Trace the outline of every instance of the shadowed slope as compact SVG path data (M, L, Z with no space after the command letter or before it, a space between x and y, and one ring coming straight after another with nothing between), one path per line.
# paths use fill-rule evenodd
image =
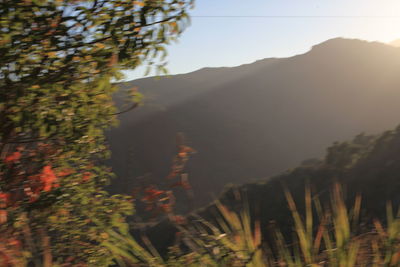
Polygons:
M391 202L396 211L400 201L400 166L399 162L400 156L400 126L394 130L385 132L379 135L358 135L350 141L332 144L327 150L325 158L319 161L309 162L291 170L257 183L249 183L229 188L219 196L218 200L231 210L239 212L245 207L249 208L250 217L254 220L259 220L263 231L264 241L271 241L274 230L274 226L279 228L289 241L293 236L293 230L292 217L284 191L286 187L293 197L297 207L301 214L305 214L305 207L304 192L306 187L311 187L312 195L317 196L326 212L331 196L333 185L338 183L344 187L345 200L348 207L353 206L357 195L362 196L361 215L362 221L357 226L357 230L369 232L373 219L386 220L386 203ZM167 247L172 245L175 239L176 228L168 220L164 220L159 223L147 229L147 234L159 250L164 252ZM194 212L207 220L214 222L219 214L216 203L212 203L204 208ZM189 215L187 218L196 220L196 216Z

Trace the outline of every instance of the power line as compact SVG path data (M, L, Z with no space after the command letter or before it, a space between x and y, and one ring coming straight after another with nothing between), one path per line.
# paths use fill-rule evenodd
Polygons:
M305 18L318 19L333 18L354 19L362 19L366 18L375 19L400 19L400 16L385 16L381 15L377 16L357 15L192 15L189 17L194 18L262 18L273 19L278 18L276 19L283 18Z

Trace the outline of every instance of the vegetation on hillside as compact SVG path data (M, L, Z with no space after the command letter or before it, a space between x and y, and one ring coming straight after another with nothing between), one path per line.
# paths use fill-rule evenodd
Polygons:
M268 230L261 227L259 219L251 218L248 207L235 213L220 203L216 204L219 212L214 224L206 221L199 217L189 223L175 223L178 230L177 239L181 240L184 246L179 243L171 247L168 256L162 258L147 239L140 245L130 236L128 231L118 233L114 231L108 233L117 238L117 243L108 245L114 248L114 252L120 266L241 266L255 267L280 266L319 266L342 267L365 266L400 266L400 219L388 202L386 206L386 225L376 219L372 221L373 225L369 228L362 229L360 222L365 222L360 215L362 203L361 194L356 198L354 203L348 208L345 203L345 197L340 185L336 184L330 192L330 202L323 204L317 195L312 195L310 188L306 187L304 196L305 206L305 212L301 213L290 191L285 191L285 196L292 218L287 223L292 229L293 237L290 241L286 240L280 229L280 225L274 225L270 230L274 237L268 244L262 237L262 232Z
M285 173L258 183L252 183L226 188L225 192L220 195L219 200L223 205L234 212L240 213L243 208L243 198L247 201L246 206L253 225L257 220L262 230L262 242L274 242L275 232L270 230L273 224L278 226L284 238L290 243L294 242L292 232L292 225L287 223L292 217L291 211L287 207L284 187L290 191L300 213L305 213L304 187L309 186L315 196L317 196L324 207L331 199L329 189L336 183L341 183L346 196L344 200L347 206L351 207L355 202L359 194L363 197L362 205L360 209L360 215L362 219L359 223L362 227L352 234L356 235L370 230L374 219L386 222L386 208L387 202L391 202L395 208L400 204L400 182L399 178L400 168L398 162L400 147L400 127L393 130L387 131L380 135L369 136L362 134L355 137L352 141L337 143L328 148L326 157L322 160L308 160L302 165ZM164 252L166 248L174 244L175 233L179 231L175 224L166 220L147 229L146 233L160 252ZM218 205L212 204L193 213L213 223L218 223L216 216L219 212ZM319 217L314 215L315 225L320 224ZM189 215L188 219L197 220Z

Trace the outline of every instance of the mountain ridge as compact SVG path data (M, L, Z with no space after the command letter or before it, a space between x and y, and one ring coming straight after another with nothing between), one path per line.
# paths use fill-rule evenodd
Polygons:
M149 76L121 82L117 82L116 85L123 85L129 83L133 83L133 84L137 81L148 79L167 79L170 77L175 77L188 75L203 71L209 71L227 69L238 68L260 63L264 61L271 60L277 60L293 58L294 57L304 55L313 51L314 50L331 44L340 42L347 43L351 42L356 43L373 44L383 46L392 46L391 43L397 43L400 39L396 40L392 42L386 43L378 41L371 41L354 38L335 37L314 45L308 50L302 53L296 54L290 56L282 57L268 57L255 60L254 61L232 66L203 67L192 71L183 73L171 74L160 76ZM394 46L395 50L400 47Z
M270 58L231 68L204 69L163 79L142 79L120 85L121 89L138 86L147 97L145 105L136 111L120 116L121 127L110 132L109 138L113 154L111 164L118 177L111 186L114 192L125 192L135 184L135 177L149 173L154 175L145 182L165 184L164 178L168 173L171 160L175 150L175 136L177 132L184 132L190 145L198 151L188 165L187 170L200 206L211 200L209 193L217 194L226 183L242 183L248 181L249 177L257 178L268 177L295 166L303 160L322 156L325 147L334 141L346 139L361 132L376 133L392 127L399 122L396 116L400 110L398 106L400 81L397 71L400 66L400 49L379 43L337 38L315 46L306 53L287 58ZM133 159L128 152L129 148L133 153ZM378 108L385 102L385 109Z

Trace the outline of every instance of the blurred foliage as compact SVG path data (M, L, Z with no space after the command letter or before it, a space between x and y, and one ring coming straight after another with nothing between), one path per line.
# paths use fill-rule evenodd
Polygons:
M20 0L1 0L0 5L0 237L0 266L23 266L28 263L35 266L108 266L112 260L112 255L104 242L113 238L106 232L115 227L124 227L124 217L132 213L133 209L130 197L110 195L102 189L112 176L111 170L99 164L108 154L103 131L116 122L115 115L119 113L114 106L112 95L116 88L112 83L122 77L121 70L133 69L142 64L156 67L160 72L165 72L166 45L177 38L189 23L187 11L192 4L190 0Z
M195 215L193 220L184 222L176 221L175 225L179 231L177 237L177 244L170 248L169 254L165 257L161 257L148 240L141 245L136 242L127 232L114 232L109 234L117 237L118 241L114 244L109 243L119 261L119 266L152 266L156 267L177 266L227 266L249 267L286 266L290 267L311 266L347 267L360 266L400 266L400 218L394 214L392 206L388 203L386 208L387 218L386 226L376 219L372 228L359 232L358 222L365 219L360 218L361 196L357 198L354 204L349 209L345 203L345 197L342 188L339 184L335 184L330 193L331 198L328 205L323 206L320 201L318 195L312 194L310 187L306 187L304 196L305 206L305 213L300 212L290 192L286 190L285 197L293 220L285 222L290 226L295 237L292 241L287 241L279 229L279 225L275 225L273 230L274 240L268 243L262 237L262 232L269 229L261 228L258 218L251 218L246 201L241 211L235 212L220 203L216 203L219 212L214 223L209 222Z

